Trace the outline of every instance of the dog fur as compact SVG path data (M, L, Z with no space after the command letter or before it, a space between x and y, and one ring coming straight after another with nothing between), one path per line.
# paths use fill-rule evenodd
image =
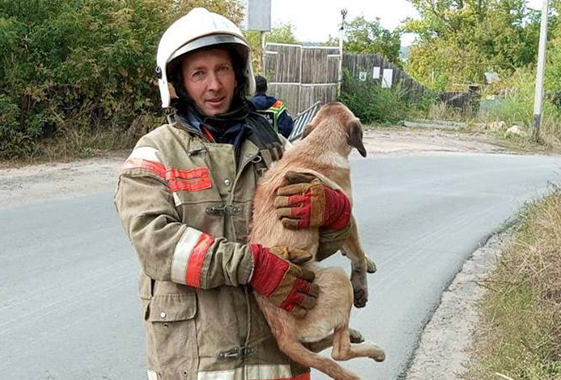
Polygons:
M353 300L357 303L357 291L352 289L356 281L359 291L365 292L366 282L367 259L358 239L357 223L353 220L352 231L343 249L352 262L353 271L351 281L343 269L334 267L323 267L313 260L302 265L315 272L316 277L314 281L320 288L316 306L309 311L304 318L296 318L284 310L269 303L265 298L254 292L256 299L268 322L281 350L298 363L314 368L338 380L356 380L360 378L331 359L318 355L317 351L333 346L331 357L336 360L347 360L357 357L368 357L381 362L385 359L384 350L371 343L352 344L351 340L356 341L355 332L349 329L349 321ZM259 243L265 246L286 246L303 250L316 257L319 241L319 229L291 230L285 229L275 213L274 200L277 188L288 184L291 177L297 183L300 176L311 174L330 186L344 191L352 202L349 155L354 147L365 157L366 151L362 142L362 128L360 122L347 107L340 103L330 103L321 108L310 124L306 127L303 140L287 151L281 160L270 169L259 182L254 201L253 226L249 241ZM285 259L301 261L303 258L285 257Z

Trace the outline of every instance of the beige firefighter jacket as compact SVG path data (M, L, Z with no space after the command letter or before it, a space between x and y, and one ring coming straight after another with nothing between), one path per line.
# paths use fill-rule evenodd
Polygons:
M257 180L283 152L283 143L262 116L251 113L247 121L253 132L252 137L245 140L237 164L232 145L215 143L180 117L173 114L169 123L158 128L140 139L121 171L115 198L115 204L125 230L129 237L141 263L140 296L143 301L149 378L161 380L239 380L309 379L309 370L293 362L280 351L261 312L247 287L252 271L252 256L246 242ZM347 229L342 231L322 231L320 249L325 255L332 254L340 248L349 233Z

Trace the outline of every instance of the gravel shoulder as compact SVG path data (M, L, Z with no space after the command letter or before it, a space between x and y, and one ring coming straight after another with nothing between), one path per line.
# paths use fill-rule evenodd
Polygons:
M442 302L424 331L419 347L406 378L407 380L456 379L465 371L465 366L469 358L466 351L471 343L471 337L478 324L476 304L485 291L479 284L488 274L492 267L495 259L509 239L509 234L501 234L492 237L485 246L476 251L442 297ZM37 203L52 199L84 196L101 191L111 191L115 189L118 172L129 152L117 152L94 158L67 163L53 163L21 167L12 167L0 166L0 210L23 205ZM366 128L364 132L364 143L369 155L401 155L447 153L454 154L476 153L487 154L513 154L494 144L489 138L439 130L414 130L398 128Z
M481 285L491 273L497 259L505 248L512 242L513 236L512 228L491 236L484 245L475 251L470 259L464 263L462 268L446 291L442 294L441 303L424 329L419 346L411 363L405 379L410 380L447 380L464 379L463 375L467 372L470 359L469 351L475 342L476 329L480 321L477 305L478 301L484 296L486 289Z

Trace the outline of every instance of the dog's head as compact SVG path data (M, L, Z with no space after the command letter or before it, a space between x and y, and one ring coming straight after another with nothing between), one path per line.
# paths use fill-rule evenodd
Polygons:
M351 147L355 147L363 157L367 157L367 153L363 143L363 135L362 126L359 119L343 104L339 102L332 102L334 103L329 103L320 108L320 109L311 122L307 124L303 132L302 139L303 139L315 130L319 130L324 128L336 126L344 131L346 139L346 143ZM329 137L327 129L325 138Z

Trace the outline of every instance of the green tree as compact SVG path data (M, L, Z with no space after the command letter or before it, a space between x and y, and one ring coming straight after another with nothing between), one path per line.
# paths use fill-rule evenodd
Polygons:
M545 87L547 91L560 93L555 97L561 108L561 26L558 26L552 30L552 35L554 36L551 41L548 42L547 61L546 66Z
M416 33L418 37L416 42L412 47L407 70L416 79L437 90L449 88L454 84L479 83L483 82L484 72L492 70L508 76L517 68L533 63L537 52L537 43L539 36L539 13L526 7L526 0L408 0L414 5L421 17L417 20L408 19L404 25L404 31Z
M266 34L266 41L269 42L279 43L294 44L300 44L301 42L297 40L294 34L294 25L290 22L286 23L282 23L278 26L272 28L270 32Z
M366 20L363 16L359 16L346 24L344 33L345 37L344 50L349 53L362 54L371 54L376 53L381 55L396 65L401 65L401 60L399 55L401 44L400 40L401 36L401 31L397 29L393 31L388 30L382 27L378 18L373 21Z
M294 24L290 23L282 23L278 26L271 29L271 31L266 33L265 37L267 42L294 44L300 44L301 42L297 40L294 34ZM252 62L255 72L261 72L261 56L262 52L261 41L261 33L257 31L245 31L244 34L250 44L252 52Z

